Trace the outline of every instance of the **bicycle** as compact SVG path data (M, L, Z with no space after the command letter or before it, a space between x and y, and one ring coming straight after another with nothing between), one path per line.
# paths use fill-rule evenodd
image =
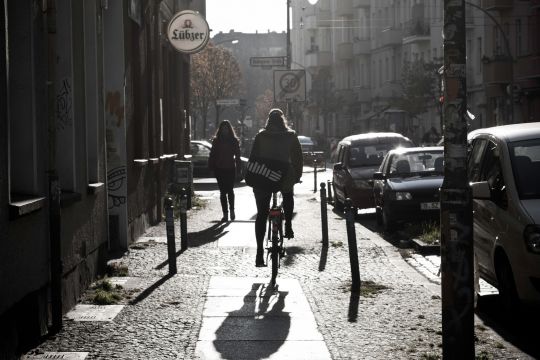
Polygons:
M277 192L272 193L272 205L269 211L268 220L268 232L266 244L267 256L267 264L269 256L271 259L272 275L270 284L275 285L279 267L280 267L280 258L284 256L283 239L283 226L284 212L281 202L278 206Z

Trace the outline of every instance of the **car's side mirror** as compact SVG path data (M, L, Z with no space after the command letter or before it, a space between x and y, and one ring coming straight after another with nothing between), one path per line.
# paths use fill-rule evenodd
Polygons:
M373 174L373 179L376 180L384 180L385 178L384 174L382 172L378 171Z
M491 190L488 183L486 181L483 181L479 182L471 182L470 184L472 192L473 199L486 200L491 200L492 195L491 194Z
M342 163L340 162L336 163L335 163L333 167L334 170L338 171L343 170L344 167Z

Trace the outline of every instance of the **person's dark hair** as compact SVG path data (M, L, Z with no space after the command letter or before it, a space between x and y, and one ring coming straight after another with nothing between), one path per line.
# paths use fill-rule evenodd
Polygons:
M278 108L274 108L270 110L266 124L265 128L267 129L276 130L281 130L285 131L289 129L287 125L287 121L282 110Z
M214 139L227 140L238 139L234 130L234 129L231 124L228 120L222 120L218 128L214 137ZM229 135L225 137L223 130L226 126L229 130Z

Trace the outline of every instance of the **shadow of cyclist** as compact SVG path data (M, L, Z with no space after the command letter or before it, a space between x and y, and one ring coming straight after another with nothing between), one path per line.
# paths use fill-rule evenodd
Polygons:
M261 283L254 283L250 292L243 297L244 304L240 309L230 312L216 332L216 339L213 343L215 348L221 355L222 359L260 359L267 358L278 351L288 337L291 321L290 314L283 311L285 307L285 299L288 293L270 285Z

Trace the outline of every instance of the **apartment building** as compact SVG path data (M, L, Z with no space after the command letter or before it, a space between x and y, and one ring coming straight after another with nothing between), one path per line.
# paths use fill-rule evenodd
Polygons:
M147 227L161 221L162 198L165 193L169 167L172 157L184 155L189 143L189 56L175 52L165 38L163 27L175 12L189 8L204 11L204 1L178 0L84 1L58 0L54 2L42 1L4 1L0 6L0 74L1 78L0 113L0 242L0 358L15 358L20 351L44 335L59 330L64 314L75 304L82 293L97 277L104 274L107 260L126 249Z
M441 133L441 105L432 100L423 113L411 114L395 104L404 96L403 75L404 64L422 61L432 65L429 70L435 81L439 83L443 75L438 71L443 63L443 0L319 0L313 5L305 0L292 1L292 49L293 67L306 68L310 76L308 83L309 100L304 110L302 128L306 134L330 140L340 138L351 133L375 130L390 130L402 132L421 143L422 135L432 128ZM471 129L503 123L533 121L538 111L538 46L539 1L481 0L466 1L466 34L469 125Z

